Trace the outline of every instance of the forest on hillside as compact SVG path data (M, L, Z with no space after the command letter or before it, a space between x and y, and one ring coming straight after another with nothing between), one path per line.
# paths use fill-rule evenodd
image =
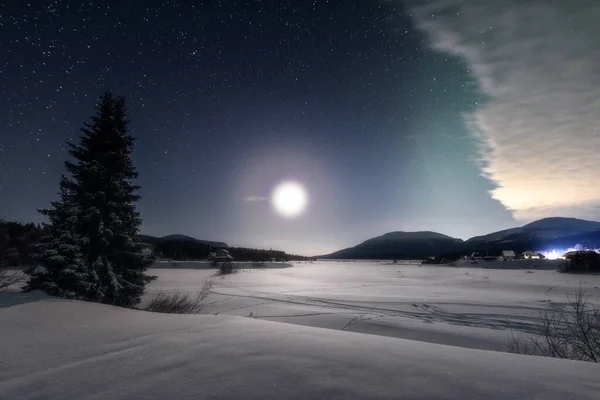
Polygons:
M235 261L268 261L274 259L278 261L307 260L307 257L293 254L289 254L280 250L237 247L231 247L223 243L219 245L214 242L207 242L198 240L188 237L177 235L173 235L161 238L145 235L139 235L141 241L148 244L153 250L157 258L164 259L181 261L188 260L202 260L208 258L210 254L217 251L222 248L226 248Z
M31 245L39 242L44 235L44 225L40 224L28 223L0 220L0 267L22 267L32 265L32 250ZM139 235L139 239L152 249L157 258L181 261L188 260L199 260L206 259L211 252L217 251L220 247L190 238L161 238L145 235ZM237 247L226 247L230 254L238 261L267 261L273 259L280 261L305 260L306 257L292 254L288 254L283 251Z

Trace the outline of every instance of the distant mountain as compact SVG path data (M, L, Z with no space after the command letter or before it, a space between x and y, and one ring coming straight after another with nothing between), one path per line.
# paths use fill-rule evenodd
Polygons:
M183 242L196 243L214 247L217 248L227 248L229 247L227 243L214 241L204 240L197 239L186 235L180 234L174 234L161 237L156 237L148 235L139 235L140 240L146 243L151 244L161 243L168 242Z
M467 241L468 245L480 242L491 243L507 243L527 240L540 241L556 239L563 237L573 236L592 232L600 230L600 222L588 221L579 219L555 217L556 218L547 218L539 220L518 228L514 228L472 238Z
M160 237L160 239L167 240L173 240L192 241L200 241L197 239L186 235L180 234L171 234L173 235L169 235Z
M550 240L545 241L537 248L542 250L561 249L565 249L575 247L575 245L580 245L585 248L600 248L600 230L596 231L590 232L572 236L562 237Z
M420 232L399 232L391 232L375 238L370 239L358 245L351 248L344 249L322 257L320 258L341 259L420 259L441 254L454 253L464 251L464 244L463 240L454 238L438 233L426 231Z
M600 247L600 222L588 221L579 219L555 217L542 219L520 227L504 230L481 236L474 237L464 241L441 234L432 232L392 232L366 241L356 246L338 251L321 257L332 259L414 259L445 256L450 257L477 251L486 251L491 255L500 255L502 250L512 250L520 252L531 250L539 250L564 249L580 245L591 248Z

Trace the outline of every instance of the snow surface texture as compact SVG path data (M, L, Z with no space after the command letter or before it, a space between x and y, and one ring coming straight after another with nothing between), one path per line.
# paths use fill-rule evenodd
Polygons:
M217 270L210 261L156 261L151 268L166 269L208 269ZM276 262L232 262L233 269L244 269L267 268L288 268L294 265L290 263Z
M152 269L152 273L160 278L149 286L144 302L159 291L172 292L198 292L206 279L215 279L206 309L206 313L235 315L288 323L402 338L479 349L506 351L511 333L533 332L540 312L566 303L566 294L572 294L582 285L593 302L600 303L600 276L570 275L533 267L540 264L539 260L520 260L520 265L531 268L524 270L504 270L472 268L478 265L490 266L496 262L485 261L462 268L422 265L396 265L389 262L334 262L296 263L293 268L244 270L225 277L214 277L214 270L171 269L167 270ZM500 267L514 268L518 262L498 261ZM546 259L543 264L554 264Z
M600 389L597 378L600 368L597 364L467 349L371 335L366 335L228 316L155 314L98 304L46 298L37 294L9 294L0 294L0 337L2 341L2 362L0 366L0 399L309 399L539 399L596 399Z

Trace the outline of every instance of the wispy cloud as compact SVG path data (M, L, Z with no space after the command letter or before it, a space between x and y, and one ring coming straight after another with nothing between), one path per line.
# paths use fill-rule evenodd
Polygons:
M600 3L595 0L548 0L532 1L490 0L409 0L410 10L418 27L428 34L434 48L463 58L489 100L468 119L474 133L482 142L483 173L498 185L490 194L513 211L516 219L525 220L546 216L565 215L593 218L599 217L600 189L600 26Z
M268 198L267 197L253 196L248 196L250 197L246 197L245 200L247 202L259 202L268 200Z

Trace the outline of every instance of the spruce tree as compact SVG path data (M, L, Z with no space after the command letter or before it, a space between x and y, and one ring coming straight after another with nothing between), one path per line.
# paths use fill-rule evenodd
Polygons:
M53 233L53 225L59 226L67 221L72 222L73 242L78 243L82 264L78 270L84 282L74 285L83 291L87 300L128 307L133 306L139 302L146 284L156 278L145 274L154 260L142 252L144 245L136 239L142 222L134 204L139 200L139 187L132 182L138 177L131 158L135 139L128 133L128 123L124 97L115 97L108 91L100 97L96 116L92 117L92 123L85 124L79 145L69 143L74 162L67 162L66 167L71 176L61 181L61 200L53 204L54 208L46 214L50 217L50 233L55 245L63 244L58 233ZM48 272L46 279L52 279L51 283L61 287L57 295L64 295L64 290ZM48 262L47 255L39 254L44 267ZM32 275L31 287L36 275ZM53 214L58 221L52 221ZM64 205L64 215L60 211Z
M66 298L84 300L88 299L91 287L88 270L81 253L83 242L83 238L76 232L77 218L79 214L78 209L73 197L73 193L69 190L70 183L67 178L63 176L60 183L60 197L58 201L52 202L52 209L38 210L48 218L48 223L44 224L46 234L41 239L40 243L34 244L32 257L36 264L29 272L29 280L24 290L29 291L38 289L46 292L51 295Z

